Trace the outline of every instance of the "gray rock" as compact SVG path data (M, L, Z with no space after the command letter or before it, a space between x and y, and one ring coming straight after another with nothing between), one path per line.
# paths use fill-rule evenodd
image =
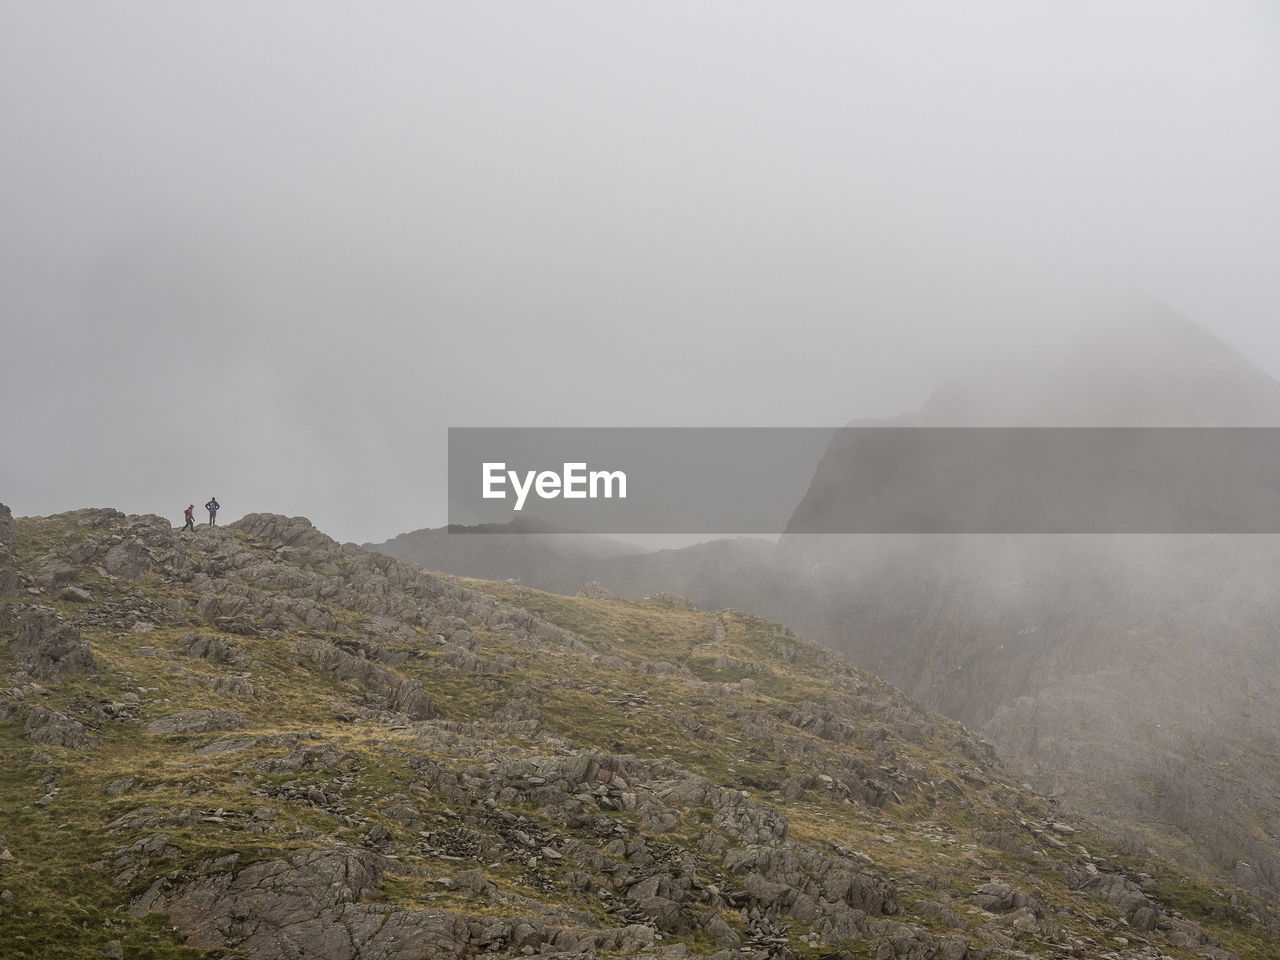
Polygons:
M716 792L713 801L712 826L719 828L748 844L774 842L785 840L789 824L787 818L779 811L770 806L755 801L744 791L720 787Z
M301 747L285 757L264 759L253 764L254 768L273 774L294 773L308 769L333 770L342 770L351 768L358 761L356 755L340 749L331 742L318 745L310 745Z
M1119 874L1097 874L1085 881L1081 888L1101 896L1114 906L1134 929L1144 933L1153 930L1162 913L1159 905L1150 899L1136 883Z
M73 602L87 603L93 601L93 594L88 590L77 586L67 585L59 593L60 599Z
M92 560L105 550L105 546L91 540L85 540L66 546L63 552L72 563L83 564Z
M704 932L711 937L718 947L728 949L737 949L741 944L741 938L719 914L713 914L703 927Z
M257 636L260 632L258 624L251 618L247 616L219 616L212 619L214 627L225 632L245 636Z
M16 571L7 568L9 556L7 548L0 544L0 596L17 596L22 594L26 583L22 575Z
M230 525L230 529L241 531L253 539L265 544L315 549L326 551L334 547L334 541L316 529L306 517L288 518L273 514L251 513Z
M886 922L875 945L875 956L880 960L935 960L941 956L938 940L931 934L921 929L896 923Z
M1043 915L1043 909L1035 899L1023 891L1001 882L988 882L976 887L972 899L978 906L991 911L1001 912L1030 907L1037 917Z
M47 607L32 607L18 614L15 639L12 645L22 667L29 673L42 679L60 681L69 674L94 672L95 664L91 649L74 626L62 620L55 611Z
M109 573L129 579L137 580L146 576L155 567L155 560L148 548L141 542L135 539L113 545L107 552L103 564Z
M418 960L422 957L457 960L469 954L469 927L465 917L439 910L412 910L361 901L373 894L391 861L369 850L334 848L283 859L258 862L238 871L222 869L187 881L161 879L130 904L134 917L161 912L186 935L188 946L210 950L234 949L258 960L356 960Z
M669 932L677 932L688 926L683 922L679 903L664 897L649 897L635 901L636 907L649 917L662 930Z
M97 738L90 736L82 723L50 709L36 706L31 709L23 732L31 742L63 747L76 750L92 749L99 746L100 742Z
M107 786L106 791L109 796L117 796L127 792L133 788L136 782L134 777L129 777L118 779L113 781Z
M779 905L784 908L788 906L796 891L790 886L783 883L776 883L768 880L758 872L752 871L745 876L744 885L754 900L767 909L775 905Z
M654 942L654 931L651 926L644 924L632 924L623 929L619 950L625 953L633 953L652 946Z
M934 918L953 928L960 928L964 925L962 918L945 904L936 900L928 900L917 905L917 912L921 915Z
M71 566L56 558L47 560L36 569L35 582L46 588L53 588L67 583L74 578L75 572Z
M418 810L410 803L404 802L381 809L382 815L393 821L409 827L416 827L422 823L422 819Z
M0 544L7 546L12 544L16 535L16 523L12 515L10 508L4 504L0 502Z
M147 732L154 734L203 733L247 728L251 723L239 712L201 709L185 711L151 721L147 726Z
M364 691L384 701L390 709L405 714L410 720L424 720L433 718L436 714L434 702L417 681L404 677L387 667L353 655L331 643L318 641L303 641L298 649L317 663L324 666L341 679L354 684Z
M249 678L247 674L240 675L224 674L201 676L201 680L216 692L225 696L232 696L242 699L256 699L258 692L258 688Z
M497 891L495 885L485 879L483 871L479 869L471 869L458 872L454 880L455 889L475 895L486 894Z

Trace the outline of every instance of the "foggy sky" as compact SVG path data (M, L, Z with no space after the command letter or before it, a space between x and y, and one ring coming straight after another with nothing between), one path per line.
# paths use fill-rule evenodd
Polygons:
M1142 290L1166 300L1275 374L1280 373L1280 14L1272 3L901 4L651 3L34 3L0 0L0 496L21 516L96 505L169 516L218 495L227 521L254 509L305 515L338 539L372 540L443 521L447 426L826 425L918 408L945 371L1061 321L1053 306L1082 285Z

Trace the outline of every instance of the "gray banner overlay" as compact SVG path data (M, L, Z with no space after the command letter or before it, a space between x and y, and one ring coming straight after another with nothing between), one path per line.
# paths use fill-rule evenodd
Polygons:
M539 531L615 534L950 533L1280 533L1280 429L1262 428L848 428L451 428L449 432L449 523L486 532Z

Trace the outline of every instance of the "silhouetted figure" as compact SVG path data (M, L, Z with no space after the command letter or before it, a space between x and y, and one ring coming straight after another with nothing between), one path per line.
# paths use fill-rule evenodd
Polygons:
M216 515L220 506L215 497L211 499L205 506L209 514L209 525L216 525Z
M194 531L194 504L190 504L184 513L185 525L183 530L190 530Z

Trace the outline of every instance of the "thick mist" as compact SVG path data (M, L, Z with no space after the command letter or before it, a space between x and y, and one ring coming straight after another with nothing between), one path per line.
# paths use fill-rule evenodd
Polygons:
M21 515L100 504L171 517L216 494L230 519L252 509L306 515L339 538L373 540L444 521L445 431L449 425L830 425L917 408L947 373L1056 331L1068 293L1105 286L1143 290L1174 305L1274 373L1280 370L1277 185L1280 139L1280 18L1268 4L896 5L647 4L637 9L581 3L383 5L374 10L329 3L224 4L207 10L155 3L0 5L0 205L0 310L2 337L0 495Z
M911 471L894 471L892 449L874 439L924 431L847 430L833 437L787 530L778 543L726 538L684 549L637 554L571 537L460 536L432 530L403 535L376 549L438 569L572 593L636 596L676 592L707 610L738 609L791 625L987 737L1021 777L1144 851L1152 848L1273 899L1280 898L1276 756L1280 723L1277 624L1280 620L1280 536L1186 535L1178 525L1157 536L1125 523L1159 501L1165 479L1201 494L1210 515L1230 517L1246 502L1274 503L1273 469L1259 470L1243 500L1231 494L1230 470L1251 458L1247 446L1280 422L1280 384L1212 334L1157 301L1130 299L1112 302L1077 334L1014 358L1012 351L948 379L920 406L878 424L914 427L1031 427L1045 446L1024 446L1013 461L971 437L983 469L968 470L965 457L913 458ZM1192 427L1153 434L1194 437L1188 450L1204 456L1162 458L1120 478L1093 501L1132 534L1072 533L944 534L952 493L974 495L969 503L1013 507L1027 491L1051 514L1089 486L1089 472L1145 444L1124 427ZM831 535L854 518L898 517L905 524L861 537ZM1051 438L1067 425L1108 437L1054 456ZM1214 436L1245 446L1208 449ZM916 516L932 518L932 524L909 526Z

